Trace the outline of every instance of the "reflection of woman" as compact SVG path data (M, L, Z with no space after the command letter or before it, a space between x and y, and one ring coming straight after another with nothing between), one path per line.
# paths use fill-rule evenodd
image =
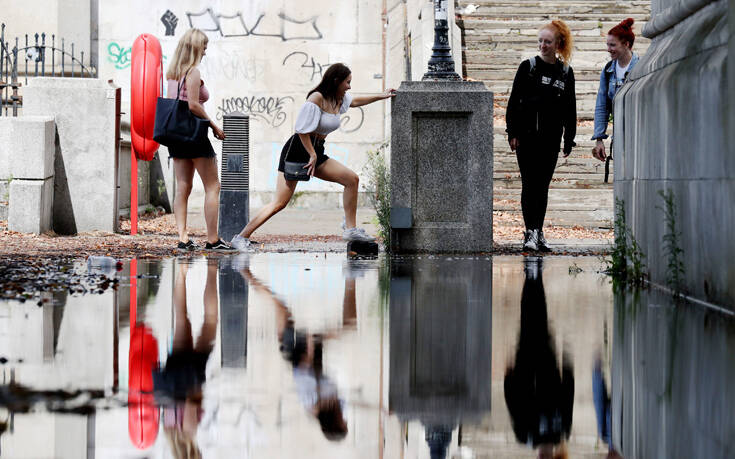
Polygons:
M571 430L574 389L574 380L572 368L565 355L562 355L562 367L560 371L551 335L549 331L545 297L540 268L541 259L527 260L526 277L523 288L521 302L521 325L519 341L514 364L507 368L504 383L505 399L510 414L513 430L518 441L539 448L539 457L566 457L563 443L569 437ZM562 445L558 449L554 454L555 445Z
M629 73L637 63L639 58L632 50L635 37L632 27L634 22L633 18L628 18L609 30L607 37L607 50L610 55L611 59L606 65L600 75L600 82L596 102L594 120L594 131L592 139L597 141L593 151L593 156L603 162L606 158L605 149L603 139L609 138L606 132L609 118L612 113L612 105L615 95L626 79Z
M240 233L233 238L232 243L238 250L245 252L252 250L250 239L251 234L288 204L299 181L286 180L284 174L286 155L291 162L308 162L305 167L310 175L315 176L323 180L344 185L343 203L345 218L343 239L350 241L358 240L367 241L374 241L362 228L356 228L356 215L359 179L356 173L324 153L324 143L326 136L339 128L341 115L347 112L348 108L361 106L394 96L392 89L381 95L362 97L354 97L347 92L351 87L352 75L350 69L341 63L330 65L318 86L308 93L306 102L301 108L295 124L295 133L285 143L279 161L275 200L262 208Z
M323 342L324 336L305 333L296 329L290 313L282 301L257 279L252 274L247 267L240 271L243 276L256 291L264 293L275 308L278 335L284 357L292 364L294 380L300 401L306 410L317 419L326 438L330 440L341 440L346 436L348 429L343 413L343 402L339 397L337 385L323 372L322 360ZM346 309L354 309L354 301L345 300ZM354 295L354 278L352 281L352 295Z
M572 49L572 35L565 22L554 20L539 30L538 37L539 56L521 62L514 80L506 114L506 120L508 139L511 150L516 152L522 183L521 204L526 230L524 234L524 249L551 251L542 232L547 205L549 187L558 157L563 131L563 146L564 158L570 154L573 147L577 124L574 73L569 65Z
M186 288L187 264L180 264L173 295L174 311L174 330L172 348L164 368L154 373L154 388L156 395L163 403L164 430L175 458L195 458L202 457L195 440L198 425L202 416L202 386L205 381L206 364L215 341L218 318L218 305L216 285L217 267L216 261L212 260L208 263L204 298L204 319L198 339L194 342L190 322L187 315Z
M208 250L233 251L231 247L219 239L217 231L218 221L220 183L218 178L215 153L209 140L206 138L201 141L169 146L169 154L174 160L174 169L176 180L176 193L174 201L174 210L179 238L178 249L187 250L195 250L200 247L189 239L187 228L187 206L192 187L194 171L198 172L205 189L205 199L204 210L207 233L207 242L204 248ZM170 99L177 97L188 102L190 111L198 117L208 120L216 138L224 140L224 133L208 116L203 105L209 98L209 93L201 78L198 66L207 49L208 37L198 29L189 29L179 41L166 75L168 80L167 95Z

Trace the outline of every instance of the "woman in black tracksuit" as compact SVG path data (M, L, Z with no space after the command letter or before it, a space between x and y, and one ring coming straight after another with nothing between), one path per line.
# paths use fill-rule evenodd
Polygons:
M564 22L556 20L544 26L539 32L539 55L521 63L515 77L506 113L506 129L511 150L516 152L522 180L521 203L526 230L524 234L524 249L530 250L551 251L543 234L543 223L546 211L549 187L556 164L563 134L564 141L563 150L565 158L571 153L576 132L576 103L574 74L569 64L572 48L572 37L569 29Z

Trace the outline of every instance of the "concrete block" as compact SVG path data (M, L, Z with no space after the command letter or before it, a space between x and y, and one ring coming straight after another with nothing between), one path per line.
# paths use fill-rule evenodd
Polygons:
M410 229L394 229L392 237L393 249L398 252L480 252L492 250L493 140L493 95L481 82L403 82L392 102L391 184L392 188L391 207L411 209L413 225Z
M9 160L11 156L12 149L12 128L13 126L12 122L13 118L9 117L0 117L0 180L9 178L10 174L10 167Z
M10 200L8 224L9 230L18 232L39 234L51 229L51 223L54 181L53 177L45 180L13 180L10 184Z
M58 135L58 143L55 159L54 201L53 224L54 230L60 234L72 234L85 231L116 231L118 227L117 181L119 134L120 89L109 83L98 79L46 78L32 78L24 89L24 115L49 115L55 118Z
M13 118L12 141L12 150L8 158L10 173L15 179L45 179L54 175L55 133L55 124L53 116L25 116Z

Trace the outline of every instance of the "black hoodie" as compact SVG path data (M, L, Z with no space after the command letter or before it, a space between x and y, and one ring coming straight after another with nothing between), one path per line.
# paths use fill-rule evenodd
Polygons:
M571 67L565 68L559 59L555 64L549 64L535 56L535 69L531 71L530 60L524 60L520 65L516 74L506 112L506 130L509 138L518 138L522 145L530 143L537 149L559 151L562 132L564 137L564 153L570 152L575 143L577 117L574 74Z

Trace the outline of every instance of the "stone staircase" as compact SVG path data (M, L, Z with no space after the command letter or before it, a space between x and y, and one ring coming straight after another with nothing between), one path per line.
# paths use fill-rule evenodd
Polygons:
M640 55L644 54L650 42L639 34L641 29L650 16L650 2L605 0L588 1L574 0L545 1L533 0L457 0L457 22L462 32L463 76L484 82L494 93L494 176L495 210L520 213L520 175L514 153L510 151L505 133L505 109L516 70L521 61L537 54L537 34L540 27L552 19L562 19L568 24L574 36L574 51L571 64L574 70L576 84L578 120L576 147L568 159L560 157L551 187L547 221L562 226L611 227L613 208L612 183L612 162L610 183L604 184L604 164L592 157L591 152L594 142L590 140L593 130L593 114L600 72L609 58L606 51L605 38L608 30L627 17L635 18L636 41L633 50Z

